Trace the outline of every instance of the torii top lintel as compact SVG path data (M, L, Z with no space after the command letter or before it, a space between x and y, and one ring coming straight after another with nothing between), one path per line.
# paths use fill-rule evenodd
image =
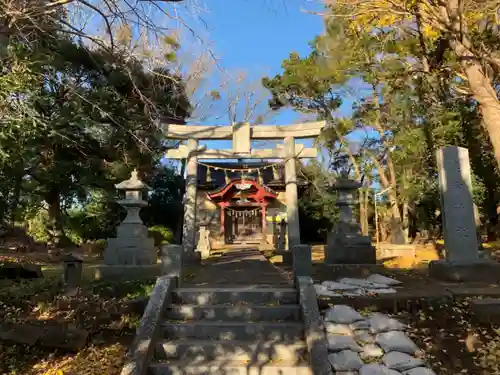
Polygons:
M256 125L252 126L247 123L242 123L231 126L215 126L166 124L165 128L166 138L171 139L224 140L234 140L237 136L240 138L250 138L256 140L282 139L288 137L292 137L296 139L314 138L318 136L326 124L325 120L316 122L311 122L281 126L277 125Z

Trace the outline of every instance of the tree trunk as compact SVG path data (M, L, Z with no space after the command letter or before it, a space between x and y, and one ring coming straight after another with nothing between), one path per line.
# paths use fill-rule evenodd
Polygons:
M390 220L391 234L391 242L394 244L404 244L406 243L403 229L403 225L400 212L398 205L397 192L393 189L388 190L388 195L391 211L392 216Z
M183 225L184 213L184 204L182 204L182 208L180 211L180 215L176 229L175 238L175 240L177 244L181 244L182 242ZM181 162L181 166L180 175L181 184L179 185L180 193L181 200L183 200L185 195L186 187L184 176L185 171L186 167L186 160L182 158Z
M386 154L387 168L385 169L377 158L376 156L372 158L379 172L379 177L384 188L390 188L388 194L392 216L390 222L392 243L397 244L406 244L402 224L401 216L398 203L396 173L391 155L391 146L384 140L383 141L384 151ZM381 112L379 98L377 88L379 83L376 82L372 83L374 105L377 111L377 115L373 125L379 134L381 139L385 138L385 130L381 122ZM388 173L388 177L386 173L386 169Z
M361 231L362 235L367 236L369 235L368 214L368 199L369 201L368 192L368 188L362 188L360 191L360 198L361 198L359 202L360 216L360 221Z
M462 65L468 78L473 97L478 103L483 120L492 144L497 163L500 168L500 103L496 95L496 92L492 86L490 79L485 75L479 62L475 61L471 61L467 62L463 62Z
M467 26L464 21L463 6L459 0L449 0L445 5L440 6L443 22L451 32L451 38L450 43L467 78L472 96L478 103L482 117L493 147L496 161L500 167L500 105L495 88L493 86L493 81L486 71L482 60L471 51L472 47L472 42L467 36Z
M45 200L48 206L48 213L49 221L46 229L49 235L49 245L53 247L60 247L64 243L65 236L63 228L61 212L60 197L58 190L54 188L49 191L45 196Z
M402 222L403 230L405 241L405 243L408 243L409 235L409 205L406 199L403 203L402 208Z
M13 194L12 201L10 208L10 217L11 225L15 226L15 221L21 193L22 179L22 175L18 174L16 177Z

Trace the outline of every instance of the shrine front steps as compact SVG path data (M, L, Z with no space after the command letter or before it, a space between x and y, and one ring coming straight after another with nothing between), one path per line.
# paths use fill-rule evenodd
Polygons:
M307 347L304 338L304 326L301 319L297 290L292 288L237 287L239 288L181 288L173 291L172 304L167 307L166 318L161 326L162 339L156 343L153 360L149 367L150 373L156 375L301 375L313 375L308 362Z

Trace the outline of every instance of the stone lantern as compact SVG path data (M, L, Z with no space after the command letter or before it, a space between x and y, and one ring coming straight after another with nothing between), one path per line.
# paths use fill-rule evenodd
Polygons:
M325 263L330 264L372 264L376 263L376 249L372 246L370 237L362 235L360 225L358 221L353 214L353 208L358 202L358 190L362 185L359 181L353 180L345 176L336 180L332 188L336 191L337 195L336 205L339 209L339 220L333 227L328 236L327 245L325 248Z
M154 246L154 239L148 237L148 229L143 223L139 215L140 211L143 207L147 206L147 202L143 198L143 194L147 192L150 188L138 178L138 174L135 169L131 174L130 179L115 185L116 189L120 191L124 191L125 198L117 202L126 209L127 215L123 222L117 227L117 237L108 239L108 245L104 253L104 262L108 265L149 265L157 263L157 252Z
M71 254L67 254L61 258L63 265L64 272L63 275L63 281L66 287L72 289L80 286L82 280L83 266L82 268L83 261L82 259Z

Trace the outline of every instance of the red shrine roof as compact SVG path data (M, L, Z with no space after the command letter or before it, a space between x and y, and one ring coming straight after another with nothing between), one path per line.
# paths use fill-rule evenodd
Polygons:
M234 179L223 187L217 190L207 193L209 198L214 201L226 201L243 196L256 201L263 201L266 199L276 198L278 195L265 185L261 185L256 181L252 179Z

